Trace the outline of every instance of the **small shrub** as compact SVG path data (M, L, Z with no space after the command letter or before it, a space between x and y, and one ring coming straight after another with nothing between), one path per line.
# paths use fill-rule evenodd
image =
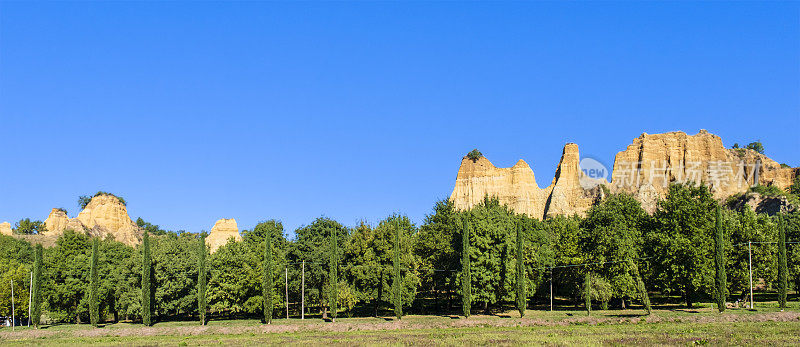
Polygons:
M113 196L117 198L121 204L125 205L126 206L127 204L125 200L121 197L114 195L114 194L102 191L98 191L97 193L90 197L91 196L80 196L78 199L79 205L81 209L85 209L86 206L91 202L92 198L103 195Z
M476 161L482 157L483 157L482 153L477 149L474 149L467 154L467 158L473 161Z

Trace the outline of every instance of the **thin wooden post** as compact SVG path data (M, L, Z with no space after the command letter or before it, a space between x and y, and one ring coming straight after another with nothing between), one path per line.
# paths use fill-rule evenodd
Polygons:
M286 318L289 319L289 308L288 289L288 264L285 269L285 291L286 311Z
M304 283L305 275L305 261L302 262L301 293L301 320L305 319L304 318L304 313L305 311L304 306L305 298L304 291L305 287Z

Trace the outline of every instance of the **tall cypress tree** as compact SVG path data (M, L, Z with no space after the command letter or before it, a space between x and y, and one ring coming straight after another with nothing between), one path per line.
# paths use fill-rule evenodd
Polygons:
M329 297L332 321L335 322L338 309L338 243L337 239L336 228L330 228L331 232L331 250L329 270L330 272L330 295Z
M397 319L400 320L403 314L402 309L401 277L400 260L400 242L401 242L399 221L395 220L394 223L394 234L393 257L393 265L394 269L392 289L393 295L394 311Z
M629 265L637 282L636 285L637 289L639 292L640 298L648 314L651 314L651 304L647 290L641 275L636 264L632 259L628 259Z
M716 221L715 230L716 234L715 241L715 266L716 268L715 283L716 288L715 293L715 299L716 299L719 312L723 312L725 309L727 282L725 264L723 230L722 224L721 209L719 205L716 206Z
M36 244L34 251L33 281L32 296L32 313L31 322L34 327L38 329L41 321L41 311L42 293L41 288L42 276L43 248L41 244Z
M779 236L778 245L779 249L778 256L778 283L777 287L778 291L778 302L780 308L786 308L787 297L788 275L786 245L785 224L786 222L782 215L779 215L778 220Z
M470 212L465 212L467 213L463 216L462 233L462 287L463 313L466 318L470 317L471 307L471 274L469 252L469 236L471 228L470 219L469 221Z
M268 230L265 234L264 263L263 269L264 269L263 277L262 292L264 304L263 310L264 320L267 324L271 324L273 313L273 308L274 308L272 291L274 287L273 278L273 270L272 247L271 232Z
M591 304L593 291L592 286L592 279L590 273L586 272L585 277L583 288L583 295L585 302L585 306L587 313L587 315L591 315L591 311L592 309Z
M142 258L141 299L141 306L143 323L146 327L152 325L151 316L152 311L151 298L151 294L152 290L151 285L152 266L149 241L149 234L146 230L143 235L142 248Z
M96 327L98 326L99 316L98 287L99 287L98 270L98 238L94 237L92 240L92 250L90 264L90 283L88 292L89 294L89 304L90 322L92 326Z
M207 236L204 234L199 238L198 251L198 279L197 283L198 301L198 307L201 325L205 325L206 323L207 301L206 299L207 279L206 261L207 251L205 240Z
M525 285L525 271L523 259L523 242L524 244L522 229L522 222L518 220L516 228L516 242L517 246L516 259L516 273L516 305L521 317L524 317L527 300Z

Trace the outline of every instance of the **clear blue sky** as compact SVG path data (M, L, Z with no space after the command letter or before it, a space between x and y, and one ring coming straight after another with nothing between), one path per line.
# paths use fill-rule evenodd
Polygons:
M126 197L130 214L172 230L207 231L218 218L236 218L241 229L253 227L259 220L280 219L290 231L323 215L353 226L361 218L373 223L394 212L404 213L420 224L435 202L450 195L462 155L477 147L498 166L509 166L522 157L531 165L542 188L550 183L565 142L578 142L582 154L607 164L639 134L682 130L692 134L703 128L721 136L726 146L761 139L773 160L800 166L800 5L796 3L321 3L56 3L0 2L0 221L14 222L25 217L44 220L52 207L64 207L75 217L78 196L104 190Z

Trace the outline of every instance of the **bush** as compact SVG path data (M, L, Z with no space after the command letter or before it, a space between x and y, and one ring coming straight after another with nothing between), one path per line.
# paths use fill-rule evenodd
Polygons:
M785 191L778 187L773 185L766 186L762 185L757 185L749 189L750 192L758 193L765 196L782 196L787 195Z
M477 149L474 149L467 154L467 158L473 161L476 161L482 157L483 157L482 153Z
M750 143L745 148L755 151L761 154L764 154L765 150L763 145L760 141L761 140Z

